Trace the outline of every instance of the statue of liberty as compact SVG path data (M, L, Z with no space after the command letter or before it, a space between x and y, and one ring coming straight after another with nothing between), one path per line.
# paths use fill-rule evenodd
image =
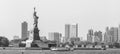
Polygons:
M33 13L34 23L35 27L37 27L38 22L38 18L40 18L36 15L35 6L34 9L34 15Z
M35 8L34 9L33 17L34 19L33 27L34 25L33 30L30 31L30 35L28 40L26 40L26 47L32 47L32 45L36 44L36 40L40 40L39 34L39 30L37 24L38 26L38 18L39 18L36 14Z
M35 10L35 6L34 9L34 13L33 14L34 22L33 26L34 24L33 36L33 40L40 40L39 34L38 23L38 18L40 18L36 15L37 13Z
M35 11L35 7L34 10L33 16L34 20L33 26L34 24L33 30L31 30L31 34L29 38L26 42L26 47L48 47L48 44L45 43L40 39L38 26L38 18L39 18L36 14L38 13Z

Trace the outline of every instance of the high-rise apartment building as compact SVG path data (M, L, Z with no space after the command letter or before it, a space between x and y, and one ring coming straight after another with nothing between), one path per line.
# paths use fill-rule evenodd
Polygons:
M100 40L97 42L102 42L102 38L103 36L101 31L96 31L95 33L94 31L94 36L96 36L99 38L96 38Z
M119 31L117 27L111 27L108 31L107 29L104 37L104 41L107 42L114 42L112 43L117 42L118 42L118 38L119 32L118 34Z
M53 41L54 41L54 33L48 33L48 40Z
M120 26L119 24L118 31L118 43L120 43Z
M70 28L70 38L74 37L78 37L78 24L74 25L71 25Z
M69 41L70 35L70 24L65 24L65 36L64 41L67 42Z
M109 32L110 32L110 35L112 36L111 39L112 37L111 42L117 42L118 38L118 28L112 27Z
M88 30L87 39L88 42L93 42L93 29L89 29L91 30Z
M22 30L21 34L22 32L22 37L20 38L24 39L28 38L28 23L24 21L22 24Z
M88 32L87 37L87 41L90 42L102 42L103 36L102 37L102 32L101 31L97 31L93 32L93 29L90 29Z
M106 31L104 35L104 42L107 43L112 42L112 35L110 34L110 30L108 26L106 29Z
M78 37L78 24L75 25L65 24L65 41L68 42L69 42L70 38L74 37Z
M116 26L114 29L113 41L113 42L117 42L118 40L118 28Z

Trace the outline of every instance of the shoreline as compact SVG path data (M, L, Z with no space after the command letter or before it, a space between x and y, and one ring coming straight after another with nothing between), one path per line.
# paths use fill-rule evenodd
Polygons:
M0 50L51 50L48 48L42 49L42 48L30 47L32 48L24 47L0 47ZM120 50L120 48L108 48L105 50Z

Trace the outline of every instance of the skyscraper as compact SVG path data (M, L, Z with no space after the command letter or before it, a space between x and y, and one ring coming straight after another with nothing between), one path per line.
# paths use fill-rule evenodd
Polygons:
M108 26L106 29L106 31L104 35L104 42L107 43L112 42L112 35L110 35L110 30Z
M88 32L87 37L87 41L92 42L94 41L92 39L94 38L92 37L93 35L93 29L90 29Z
M118 42L118 28L116 27L111 27L105 34L105 40L104 38L105 42L114 42L112 43L117 42Z
M48 33L48 40L53 41L54 41L54 33Z
M117 42L118 40L118 28L116 26L114 29L113 41L113 42Z
M95 33L94 31L94 36L96 36L99 38L96 38L100 40L97 42L102 42L102 32L100 31L96 31Z
M74 37L78 37L78 24L74 25L71 25L70 28L70 38Z
M111 41L113 42L117 42L118 38L118 28L116 27L112 27L110 30L110 34L112 37Z
M68 42L69 41L70 31L70 24L65 24L65 39L64 37L65 40L63 41Z
M74 37L78 37L78 24L73 25L67 24L65 24L65 41L68 42L69 42L70 38Z
M22 30L21 34L22 32L22 37L20 38L24 39L28 38L28 24L25 20L22 24Z
M120 43L120 26L119 24L118 31L118 43Z

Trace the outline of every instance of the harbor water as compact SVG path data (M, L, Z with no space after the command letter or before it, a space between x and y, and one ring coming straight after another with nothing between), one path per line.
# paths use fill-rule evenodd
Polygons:
M0 50L0 54L120 54L120 49L108 49L106 50L81 50L67 51L58 51L44 50Z

